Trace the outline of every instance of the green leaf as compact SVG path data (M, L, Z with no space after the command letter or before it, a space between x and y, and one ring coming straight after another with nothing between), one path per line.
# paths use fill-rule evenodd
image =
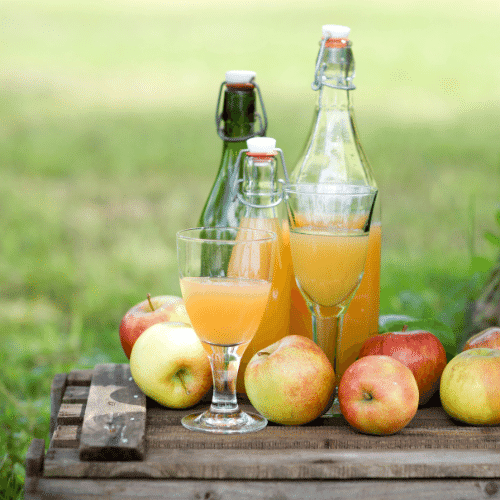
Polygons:
M487 273L492 267L494 263L492 260L484 257L474 256L471 260L471 264L470 269L472 274L477 273L475 272L482 273Z
M489 231L486 231L485 234L485 239L494 245L500 247L500 236L498 236Z
M500 226L500 210L498 210L495 215L496 221L499 226Z
M435 335L442 343L447 355L448 360L452 359L457 353L457 344L455 336L451 328L445 324L435 319L418 319L402 315L387 315L379 317L379 333L396 332L401 331L405 325L408 331L419 330L427 331Z

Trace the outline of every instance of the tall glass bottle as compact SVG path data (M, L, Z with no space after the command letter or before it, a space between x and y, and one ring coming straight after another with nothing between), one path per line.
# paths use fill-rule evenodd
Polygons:
M244 394L244 373L247 365L253 355L258 351L276 342L288 334L290 311L292 272L290 248L284 244L282 226L283 211L282 193L279 189L277 154L280 150L275 148L276 142L273 138L265 137L255 137L247 141L248 148L243 161L243 175L241 189L238 199L242 208L243 214L239 226L274 231L277 235L277 248L271 292L269 301L261 323L254 337L246 349L242 357L237 382L237 391Z
M360 142L355 122L352 98L354 71L354 60L349 35L350 29L343 26L325 25L316 64L312 89L319 92L311 130L304 149L297 164L290 174L290 183L324 183L369 185L377 187L372 171ZM362 343L370 336L377 333L380 302L381 226L380 196L377 203L371 228L367 260L364 275L360 286L348 309L344 319L342 336L338 350L340 354L339 371L336 375L340 377L347 367L357 358ZM312 335L310 314L302 297L293 280L290 332Z
M254 82L256 73L251 71L227 71L225 81L221 84L216 109L216 121L217 133L223 141L222 153L218 172L199 219L199 225L204 227L223 226L237 226L241 218L243 209L236 196L239 188L238 183L242 173L241 168L235 169L236 161L240 150L246 148L246 140L255 136L264 136L267 128L267 119L264 106L258 85ZM257 92L259 97L263 118L257 113ZM260 129L255 131L255 123L257 119L260 123ZM222 112L220 114L220 105L224 88Z

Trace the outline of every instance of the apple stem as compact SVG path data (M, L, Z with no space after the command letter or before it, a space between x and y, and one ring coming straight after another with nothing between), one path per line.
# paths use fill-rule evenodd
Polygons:
M153 304L151 300L151 295L149 292L147 295L147 299L150 307L151 309L151 311L155 311Z
M407 325L404 325L402 329L402 332L406 332L406 331L408 327Z

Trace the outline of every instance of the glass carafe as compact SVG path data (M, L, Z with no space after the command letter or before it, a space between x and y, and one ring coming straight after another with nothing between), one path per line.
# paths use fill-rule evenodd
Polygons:
M354 73L354 59L349 37L350 29L343 26L325 24L316 63L312 89L318 92L318 98L310 132L304 149L295 167L290 173L290 183L315 183L356 184L377 187L372 171L360 141L356 127L352 97ZM338 378L357 357L362 343L370 336L377 333L380 302L381 226L380 195L375 210L369 238L368 256L361 284L350 304L344 319L342 337L339 342ZM293 279L290 333L312 335L310 313Z

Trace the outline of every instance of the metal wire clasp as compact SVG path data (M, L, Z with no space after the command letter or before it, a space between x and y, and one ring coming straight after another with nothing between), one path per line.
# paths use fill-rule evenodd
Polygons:
M268 124L267 116L260 88L253 78L248 83L257 89L258 98L262 112L263 119L260 114L256 112L255 113L260 125L260 130L248 135L239 137L229 137L224 134L223 128L221 125L222 117L222 113L220 113L220 107L224 85L226 85L226 81L222 82L220 88L216 108L216 114L215 118L217 133L222 140L229 142L237 142L244 141L255 136L265 136Z
M353 76L347 77L346 78L348 85L337 85L329 82L324 76L324 72L327 66L326 62L322 62L325 50L325 46L327 41L326 37L323 37L320 44L320 48L318 54L315 67L314 79L311 85L312 90L317 91L321 89L323 85L326 86L337 89L346 90L353 90L357 87L352 83Z
M281 179L278 179L278 184L282 186L281 190L279 193L279 198L275 201L271 203L265 205L257 204L252 203L245 199L240 192L239 186L244 182L244 178L237 180L238 188L236 194L237 197L240 202L245 205L254 208L272 208L278 206L284 199L284 193L283 186L289 182L288 172L287 172L285 160L283 151L279 148L275 148L275 152L279 153L281 160L285 177L285 180ZM247 153L250 149L243 149L239 151L237 159L235 165L235 169L238 170L240 163L242 155Z

